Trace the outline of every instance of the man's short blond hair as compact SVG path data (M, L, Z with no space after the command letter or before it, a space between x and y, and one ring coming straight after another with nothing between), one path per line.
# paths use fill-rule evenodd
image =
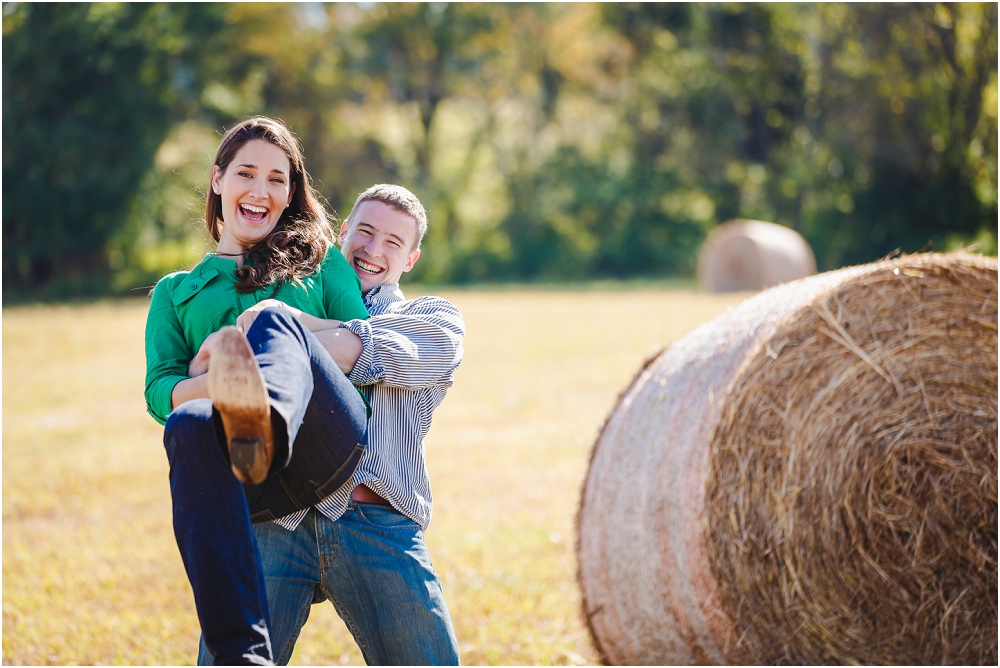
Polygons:
M360 194L355 202L349 215L344 224L350 229L353 224L356 213L361 204L367 201L378 201L412 217L416 223L418 236L414 248L419 248L427 229L427 214L419 199L410 191L402 186L391 184L377 184L370 187Z

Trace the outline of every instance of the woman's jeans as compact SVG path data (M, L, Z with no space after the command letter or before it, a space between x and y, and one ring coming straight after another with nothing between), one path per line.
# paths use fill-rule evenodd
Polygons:
M458 645L439 579L434 571L419 525L389 506L351 501L345 514L334 523L314 507L293 532L275 523L256 524L255 530L266 575L267 594L272 614L271 638L276 662L287 665L312 605L329 599L354 637L368 665L459 665ZM199 652L198 665L213 664L203 641Z
M251 511L262 520L310 506L351 479L363 450L368 412L364 401L311 332L291 316L277 310L266 309L259 314L247 334L268 389L275 427L275 461L268 479L260 485L241 485L232 473L220 419L213 412L211 399L200 399L184 403L169 415L163 439L169 460L175 536L192 588L205 642L219 664L257 664L273 660L269 631L270 624L264 578L251 520Z

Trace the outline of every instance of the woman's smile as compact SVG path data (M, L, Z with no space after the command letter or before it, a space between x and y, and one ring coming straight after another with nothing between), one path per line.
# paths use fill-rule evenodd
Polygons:
M239 204L239 210L242 216L253 222L259 223L264 221L268 212L268 208L249 204Z

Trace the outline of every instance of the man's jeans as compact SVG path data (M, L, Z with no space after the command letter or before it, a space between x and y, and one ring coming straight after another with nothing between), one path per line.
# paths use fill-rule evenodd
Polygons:
M353 474L365 436L367 413L363 400L315 337L292 316L268 309L261 312L246 335L265 378L275 421L275 459L270 477L260 485L243 487L232 474L221 423L208 398L186 402L171 413L165 426L164 443L169 461L175 537L191 584L204 637L219 664L251 664L273 660L264 574L250 516L250 506L266 496L295 503L294 494L268 495L268 488L286 489L278 473L291 460L318 473L317 484L342 486ZM339 462L330 460L329 452L337 452Z
M459 665L457 641L439 580L433 569L420 526L391 507L351 501L346 513L333 523L314 507L293 533L273 523L254 525L266 578L267 593L271 612L271 638L277 663L284 665L290 660L294 645L314 603L330 600L354 637L368 665ZM203 641L199 653L199 666L212 664Z

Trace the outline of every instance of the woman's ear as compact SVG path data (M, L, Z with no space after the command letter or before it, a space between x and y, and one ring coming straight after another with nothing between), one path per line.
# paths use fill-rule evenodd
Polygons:
M293 198L296 191L297 184L293 182L291 186L287 202L286 201L285 209L289 206Z
M219 195L221 194L221 180L222 172L218 165L214 165L212 173L211 184L214 194Z

